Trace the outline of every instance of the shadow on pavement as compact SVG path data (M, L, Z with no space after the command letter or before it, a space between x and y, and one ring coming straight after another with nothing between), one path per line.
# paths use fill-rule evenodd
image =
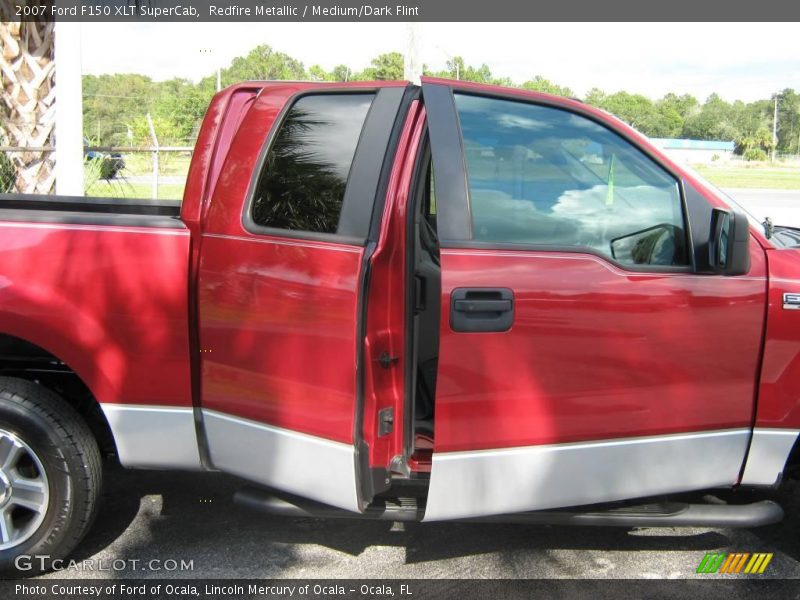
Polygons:
M232 495L243 484L240 480L217 473L181 473L150 471L128 471L114 466L107 470L105 499L95 525L74 554L76 560L100 555L115 558L170 557L195 559L205 576L227 577L231 572L256 574L262 577L279 576L286 568L308 559L298 558L296 550L304 546L320 546L355 557L375 546L404 548L406 565L497 552L507 556L517 550L540 552L544 559L553 550L644 551L691 551L704 552L747 544L746 551L778 550L800 560L798 533L798 490L795 484L775 498L787 509L787 520L776 526L747 530L672 529L637 531L626 528L447 523L394 525L388 522L341 519L322 520L279 517L254 512L233 504ZM117 576L141 575L133 572L119 572Z

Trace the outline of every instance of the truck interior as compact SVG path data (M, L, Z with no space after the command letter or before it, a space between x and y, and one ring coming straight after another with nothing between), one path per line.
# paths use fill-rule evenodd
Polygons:
M434 438L435 401L441 312L441 272L437 226L437 218L429 143L423 144L418 172L416 176L408 227L411 238L408 245L410 255L408 264L414 266L409 271L410 308L409 316L411 369L407 376L411 393L408 413L410 417L405 430L411 434L407 438L407 453L411 470L420 473L430 472Z

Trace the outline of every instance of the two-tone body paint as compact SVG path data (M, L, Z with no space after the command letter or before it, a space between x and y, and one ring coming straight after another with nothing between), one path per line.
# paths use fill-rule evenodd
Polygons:
M296 94L325 87L308 83L252 83L232 88L215 97L200 132L181 213L187 229L1 222L0 331L37 344L72 367L105 408L125 465L197 467L200 461L193 423L197 416L212 466L353 510L362 508L353 446L363 437L371 467L384 468L403 449L405 393L407 212L425 119L422 101L413 105L397 148L377 243L371 258L365 339L359 336L365 246L252 233L242 226L242 211L265 144L284 107ZM796 384L800 371L800 311L782 310L782 294L798 292L797 251L774 249L757 228L751 231L751 273L731 278L690 273L631 273L594 255L577 252L538 252L447 247L442 250L442 333L430 518L448 518L606 500L715 485L736 485L746 457L741 483L771 485L800 428L800 402ZM449 327L449 294L456 287L514 287L516 312L515 325L505 334L455 334ZM650 145L642 136L606 113L570 100L520 90L520 100L539 100L584 112L648 148L650 155L699 189L710 206L726 207L724 201ZM480 511L458 504L479 482L490 490ZM540 493L532 499L491 484L516 478ZM379 410L395 408L394 431L384 438L377 435ZM382 369L377 362L383 350L400 358L396 369ZM460 83L464 90L493 93L500 88ZM701 470L686 468L694 455L701 461L712 455ZM359 365L364 371L363 405L359 405ZM592 470L585 456L596 456L604 468ZM375 89L376 83L355 83L347 89ZM455 468L437 476L437 461Z
M426 521L611 501L708 487L737 485L750 448L763 340L768 272L764 249L770 245L759 231L751 232L751 269L747 275L735 277L689 272L632 272L590 252L505 247L483 248L450 240L442 250L442 304L433 463ZM604 112L574 101L468 83L424 79L422 84L545 104L582 114L627 138L687 185L695 186L709 207L726 207L723 200L699 185L635 131ZM493 333L456 333L450 326L451 292L458 288L512 289L515 321L509 331ZM752 467L763 476L788 453L763 461L757 444ZM448 187L437 191L437 203L448 202ZM457 187L467 180L466 173L452 178Z
M306 83L272 84L254 100L240 120L224 159L203 224L197 284L203 420L211 463L216 467L297 494L356 511L360 509L355 457L359 349L360 295L364 254L364 245L306 239L288 232L284 235L247 230L242 219L254 175L264 155L270 134L295 96L309 90L324 92L324 87ZM375 84L362 83L347 87L350 91L375 89Z
M751 273L745 277L702 276L693 274L628 272L595 255L579 253L442 249L443 300L435 448L439 452L473 450L745 427L752 425L754 389L760 353L766 282L765 255L753 241ZM443 302L455 288L494 288L510 286L514 292L515 320L509 332L466 335L450 329L450 303Z
M43 223L20 223L0 222L2 241L0 245L0 331L39 346L71 368L84 383L103 408L112 431L121 463L132 466L199 468L199 455L192 419L187 311L189 232L184 228L161 228Z
M754 423L753 438L741 481L742 485L774 485L779 482L786 459L796 444L800 433L800 311L785 303L785 296L800 292L800 273L797 266L800 259L800 251L793 249L773 249L766 251L769 274L769 288L767 294L767 311L761 370Z

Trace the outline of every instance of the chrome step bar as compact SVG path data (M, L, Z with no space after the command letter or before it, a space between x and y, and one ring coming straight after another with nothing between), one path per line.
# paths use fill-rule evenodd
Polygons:
M679 502L671 502L599 509L588 507L584 509L528 512L459 520L459 522L520 524L640 527L670 527L687 526L742 528L763 526L781 522L785 513L776 502L765 500L742 505L720 504L698 504ZM273 491L249 486L241 489L234 496L235 502L243 506L271 514L293 517L322 518L354 518L395 521L420 522L424 515L424 505L413 498L389 499L372 504L362 513L355 513L305 499L283 495L279 496Z

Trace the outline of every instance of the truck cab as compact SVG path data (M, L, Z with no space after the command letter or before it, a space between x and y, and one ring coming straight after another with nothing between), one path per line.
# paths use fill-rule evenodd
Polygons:
M711 507L666 502L681 492L778 486L800 433L800 312L799 256L698 177L672 162L624 122L574 99L426 77L418 87L405 82L309 83L296 82L244 83L217 94L201 127L180 210L130 208L125 215L78 215L52 204L0 209L6 239L0 275L10 284L0 291L0 330L6 337L0 373L45 386L61 396L125 467L224 470L252 484L238 495L243 504L280 513L421 520L487 519L608 524L758 525L781 519L781 508L769 501ZM55 362L84 389L86 404L75 403L56 377L37 378L18 351ZM72 249L72 271L31 272L30 261L54 251ZM80 305L85 282L115 301L114 309L95 297ZM4 302L13 295L34 298L35 304ZM81 318L96 329L79 331Z

